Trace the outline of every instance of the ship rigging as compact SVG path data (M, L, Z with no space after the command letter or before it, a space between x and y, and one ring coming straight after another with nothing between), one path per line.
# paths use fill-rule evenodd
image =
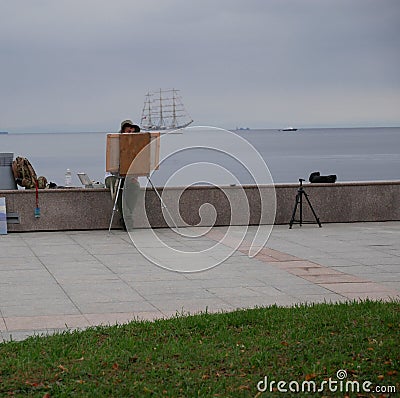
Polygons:
M160 89L159 90L151 92L150 91L146 94L141 117L141 128L148 131L155 130L172 130L185 128L190 125L193 121L183 104L182 99L179 94L179 90L175 89L164 90Z

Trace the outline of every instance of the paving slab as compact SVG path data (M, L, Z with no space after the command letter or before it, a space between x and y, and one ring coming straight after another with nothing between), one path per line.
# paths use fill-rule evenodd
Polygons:
M19 340L32 336L85 328L97 325L112 325L137 319L151 320L184 314L194 314L202 311L215 312L272 305L289 306L301 303L340 302L370 298L386 300L400 300L400 222L376 223L324 224L321 229L314 225L295 226L290 230L287 225L275 226L268 240L269 226L261 227L258 232L267 243L263 246L251 246L258 227L216 227L211 229L191 227L177 233L171 229L147 230L135 230L132 235L122 231L82 231L11 233L0 237L0 341Z

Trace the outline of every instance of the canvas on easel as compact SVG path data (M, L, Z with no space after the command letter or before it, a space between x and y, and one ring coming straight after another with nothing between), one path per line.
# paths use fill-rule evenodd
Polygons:
M6 204L5 199L4 197L0 197L0 235L4 235L7 234L7 221Z
M158 169L159 158L160 132L147 132L144 133L107 134L106 159L106 171L117 174L120 176L126 176L128 172L137 176L149 176L153 170Z

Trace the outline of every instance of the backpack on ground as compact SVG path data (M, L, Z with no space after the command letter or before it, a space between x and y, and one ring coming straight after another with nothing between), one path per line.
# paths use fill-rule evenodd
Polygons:
M17 157L12 164L12 169L15 180L18 185L27 189L35 189L37 184L39 189L46 188L47 183L47 179L43 176L37 177L36 173L29 160L23 157Z

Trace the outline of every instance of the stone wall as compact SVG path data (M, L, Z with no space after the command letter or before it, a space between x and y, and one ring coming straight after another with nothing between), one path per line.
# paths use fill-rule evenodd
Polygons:
M266 223L288 224L293 212L298 184L279 184L272 186L222 187L208 187L172 188L158 189L173 216L174 220L178 225L211 225L236 225ZM71 188L67 189L39 190L40 217L35 217L36 198L34 190L8 190L0 191L0 197L6 197L7 213L11 216L7 231L38 231L108 229L113 205L109 191L105 189L91 189ZM321 223L342 222L377 221L400 220L400 180L386 182L366 182L323 184L305 184L304 188ZM146 199L145 203L140 199L134 213L135 227L163 227L167 226L160 201L153 189L141 190ZM304 198L303 203L303 217L305 221L315 221ZM119 214L115 215L113 228L121 228Z

